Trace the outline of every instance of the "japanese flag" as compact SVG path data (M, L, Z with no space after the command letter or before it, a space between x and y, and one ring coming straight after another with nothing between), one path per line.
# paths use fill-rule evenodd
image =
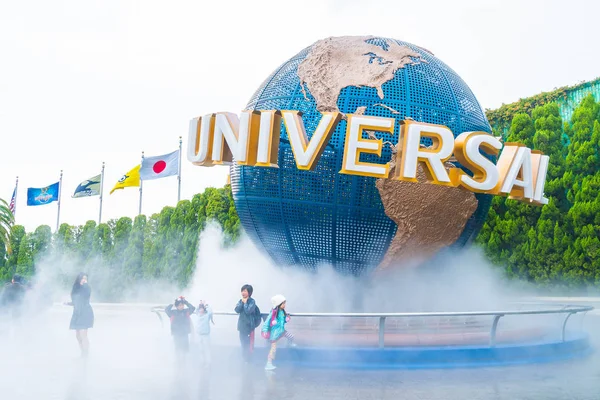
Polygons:
M141 180L149 180L162 178L170 176L178 175L179 167L179 150L178 150L171 153L159 156L149 157L144 157L140 170L140 176Z

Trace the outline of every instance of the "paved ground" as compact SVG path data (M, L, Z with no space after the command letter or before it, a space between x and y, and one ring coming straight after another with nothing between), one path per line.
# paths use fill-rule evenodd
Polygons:
M360 400L377 399L461 400L494 399L600 399L600 352L584 360L537 365L468 369L377 371L342 371L281 368L274 373L267 374L258 366L250 366L239 363L237 353L230 352L214 354L211 369L201 369L191 359L180 363L173 357L170 337L159 326L155 316L130 310L97 310L97 327L91 332L92 352L86 363L80 359L73 333L68 331L69 310L65 308L41 315L29 325L16 332L4 332L0 342L0 391L2 399L21 400L81 400L228 399L328 399ZM600 332L600 316L591 315L586 318L584 327L595 336ZM217 338L228 342L234 336Z

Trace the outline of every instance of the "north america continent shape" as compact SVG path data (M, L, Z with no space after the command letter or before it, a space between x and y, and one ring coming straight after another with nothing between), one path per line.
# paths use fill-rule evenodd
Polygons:
M426 183L425 174L420 166L417 176L419 183L405 182L394 180L378 179L376 183L386 215L396 223L397 231L380 265L379 270L387 268L401 262L416 259L426 259L445 247L450 246L459 238L467 222L477 208L478 203L474 194L461 188L442 186ZM381 85L393 79L397 71L409 65L424 61L420 54L407 47L388 40L387 46L382 47L369 43L370 36L362 37L333 37L315 42L305 60L298 66L298 74L302 85L306 85L315 100L319 112L339 111L337 103L341 90L348 86L369 87L376 88L383 107L390 108L385 105L385 96ZM366 107L360 107L357 113L363 113ZM451 206L454 212L447 213ZM452 165L446 164L447 169Z
M313 45L308 55L298 67L298 75L302 84L306 85L315 99L318 111L323 112L339 111L337 104L338 97L342 89L349 86L368 87L376 88L380 98L384 99L383 84L393 79L397 71L407 65L423 61L420 54L405 46L401 46L394 42L387 42L387 49L367 42L374 37L367 36L363 37L332 37L318 41Z

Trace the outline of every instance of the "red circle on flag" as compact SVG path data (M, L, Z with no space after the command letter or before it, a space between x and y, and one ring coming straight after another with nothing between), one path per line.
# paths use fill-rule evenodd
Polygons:
M157 161L153 166L153 171L158 174L164 171L167 165L165 161L161 160L159 161Z

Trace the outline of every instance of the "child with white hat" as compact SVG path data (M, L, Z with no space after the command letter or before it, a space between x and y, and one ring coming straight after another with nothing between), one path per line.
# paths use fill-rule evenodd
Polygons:
M279 294L272 297L271 302L273 307L269 316L263 324L261 333L263 337L271 342L271 345L265 370L273 370L276 368L273 364L273 360L275 359L277 342L281 337L286 337L291 346L295 346L294 342L294 336L284 328L286 324L290 320L290 316L285 312L286 301L285 297Z

